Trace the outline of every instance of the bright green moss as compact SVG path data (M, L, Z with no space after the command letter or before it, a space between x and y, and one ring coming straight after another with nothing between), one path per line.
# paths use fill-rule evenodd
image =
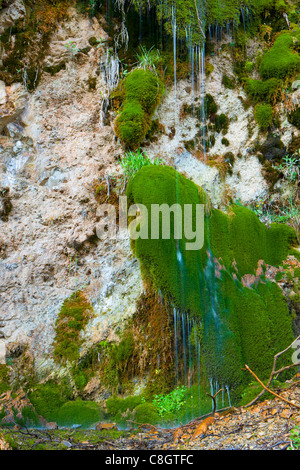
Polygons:
M275 277L275 281L278 282L282 280L284 274L282 272L278 271Z
M260 74L263 79L267 79L272 77L283 78L294 73L300 69L300 58L298 53L294 50L296 45L299 45L300 35L299 31L295 31L290 33L283 33L277 38L272 47L264 56L260 66Z
M125 98L131 102L137 100L141 105L143 109L148 115L152 114L160 101L162 90L162 84L160 78L154 73L149 70L139 69L135 69L128 75L126 79L124 84L125 92Z
M213 253L221 259L227 269L232 265L233 259L235 261L238 273L242 276L248 273L255 274L258 261L262 259L268 264L278 266L281 262L288 254L291 243L295 241L295 233L292 228L282 224L272 224L269 229L263 224L253 212L246 208L241 206L236 205L229 208L228 215L219 210L213 210L209 221L210 229L210 240Z
M146 115L141 106L138 102L135 101L131 102L125 102L121 115L117 118L115 130L117 134L121 141L125 143L129 148L134 149L138 148L140 144L144 139L148 128L149 122Z
M265 81L250 79L246 80L246 90L249 95L256 101L269 101L274 98L278 89L280 85L280 81L275 78L271 78Z
M206 251L208 247L216 257L221 259L226 269L230 269L234 260L240 277L247 273L255 273L259 260L263 258L268 264L277 265L287 256L290 244L295 238L294 230L289 227L281 224L274 224L268 229L252 211L241 206L232 206L227 214L219 210L214 209L210 211L210 218L206 219L204 245L200 251L185 250L187 239L183 238L177 242L174 238L174 222L171 217L171 241L162 239L156 240L151 240L151 224L149 220L148 229L149 239L137 239L134 243L134 249L137 256L142 262L142 267L144 274L152 279L156 288L172 298L175 303L180 305L185 304L189 310L198 310L199 300L199 286L201 274L207 261ZM151 204L167 204L170 208L174 203L195 205L207 201L205 194L193 183L185 178L170 167L145 167L137 173L129 185L127 193L130 203L139 203L145 205L148 209L148 214L151 214ZM178 260L178 248L183 256L183 269ZM189 290L185 289L184 283L189 282Z
M149 70L139 69L135 69L127 76L123 83L124 92L123 96L124 100L120 115L116 119L115 129L116 133L125 146L133 150L138 148L143 141L150 127L151 117L161 98L163 89L162 83L158 75Z
M271 105L267 104L259 104L255 107L254 116L256 121L258 125L262 130L266 129L272 124L273 116L273 109Z
M148 214L151 214L151 204L168 204L169 207L178 202L183 208L185 204L193 204L194 210L196 205L206 200L206 195L202 190L178 173L173 168L169 167L150 166L142 168L130 182L128 188L127 193L130 205L134 203L144 204L148 210ZM171 212L170 234L172 242L166 239L151 240L151 223L148 224L148 239L138 239L135 241L134 248L136 254L142 261L142 268L146 277L151 277L157 290L162 290L166 295L171 297L175 304L180 304L185 301L184 287L179 270L180 261L178 261L178 257L184 246L187 241L186 239L178 240L178 244L174 239L174 216ZM195 251L190 251L186 261L191 270L191 275L189 281L195 287L190 291L191 296L187 301L189 304L197 301L195 296L197 281L197 256ZM193 228L195 229L195 209L193 216ZM166 274L165 270L165 266L169 266Z
M300 277L300 268L295 268L294 271L294 277Z

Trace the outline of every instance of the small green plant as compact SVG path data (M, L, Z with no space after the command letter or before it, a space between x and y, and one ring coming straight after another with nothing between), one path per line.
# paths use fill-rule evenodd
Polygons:
M136 152L130 151L126 153L121 163L123 170L125 178L128 180L134 176L136 172L138 172L142 167L152 165L158 165L162 164L161 160L157 158L152 162L145 152L144 152L139 149Z
M186 386L178 387L168 394L166 395L155 395L153 399L153 403L157 409L159 416L166 416L172 414L174 414L179 411L185 402L186 394Z
M78 54L76 53L80 52L80 50L77 46L77 44L73 41L69 41L69 43L67 44L65 44L66 49L70 52L72 56Z
M274 168L283 173L285 179L292 183L299 180L300 172L300 159L297 157L300 157L300 153L298 150L298 153L291 156L287 155L287 156L283 158L282 163L278 166L274 166Z
M5 392L6 392L11 389L9 378L9 370L6 364L0 364L0 395Z
M289 449L287 450L299 450L300 448L300 427L298 426L294 427L296 428L291 429L290 434L291 442L291 446L287 448Z
M154 46L147 50L144 46L140 45L139 48L139 53L135 54L138 60L138 68L142 68L145 70L150 70L153 72L157 71L156 70L156 65L160 58L160 54L158 50L153 48L155 47Z

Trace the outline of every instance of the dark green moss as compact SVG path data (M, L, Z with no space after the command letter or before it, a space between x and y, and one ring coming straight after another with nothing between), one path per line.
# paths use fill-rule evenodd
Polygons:
M230 89L234 89L236 85L234 79L227 76L228 75L223 75L222 80L222 84L223 84L225 88Z
M55 66L51 66L47 67L44 68L45 72L50 73L52 77L53 76L59 72L59 71L64 70L65 70L66 66L65 62L61 62L61 63Z
M279 136L269 133L266 139L258 148L258 149L262 154L265 160L274 161L279 161L285 156L286 152L286 148L281 140ZM277 177L278 180L279 173L276 169L268 167L269 176L271 177L272 181Z
M221 142L224 146L228 147L230 144L231 143L227 140L229 139L223 138L222 138Z
M229 122L229 118L223 113L219 115L216 115L215 118L214 122L215 130L215 131L219 133L222 132L224 136L228 132Z
M212 95L208 94L205 95L204 104L207 116L210 117L216 114L218 108L216 103Z

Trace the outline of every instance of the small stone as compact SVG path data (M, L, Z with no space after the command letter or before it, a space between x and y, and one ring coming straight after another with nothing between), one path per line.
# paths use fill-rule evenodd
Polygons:
M56 422L50 422L46 423L46 429L50 430L54 430L58 429L58 426Z
M72 446L72 444L68 441L62 441L62 444L69 448L73 447Z
M295 90L299 88L300 88L300 80L295 80L292 84L292 89Z
M103 430L118 429L115 423L99 423L97 424L95 429L98 430Z

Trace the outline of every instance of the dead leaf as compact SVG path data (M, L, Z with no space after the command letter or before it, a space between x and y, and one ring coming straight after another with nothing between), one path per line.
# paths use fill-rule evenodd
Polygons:
M192 436L192 440L200 436L205 435L212 424L214 423L215 419L214 417L209 417L205 419L204 419L199 425Z
M177 444L180 438L183 434L183 432L181 428L178 428L173 434L173 440L174 444Z
M287 409L284 409L280 415L281 418L290 418L292 416L293 412L289 409L285 408Z

